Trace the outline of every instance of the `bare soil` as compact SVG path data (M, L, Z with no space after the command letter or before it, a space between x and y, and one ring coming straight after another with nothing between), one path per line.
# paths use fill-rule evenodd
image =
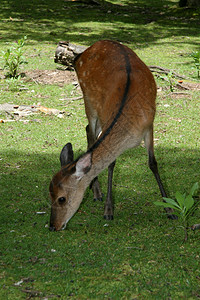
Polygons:
M76 74L74 71L62 70L54 69L56 70L38 70L26 71L25 74L25 79L27 80L31 80L37 83L44 84L56 84L60 86L66 85L72 83L77 82L77 79Z

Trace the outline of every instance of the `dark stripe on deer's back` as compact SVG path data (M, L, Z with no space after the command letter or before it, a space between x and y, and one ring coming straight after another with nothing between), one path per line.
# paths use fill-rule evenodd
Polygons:
M117 42L110 42L113 43L118 47L120 48L120 53L124 56L125 60L125 68L127 76L126 86L125 87L124 92L119 109L116 115L110 125L100 138L89 148L87 152L91 152L99 146L102 142L109 134L121 115L126 102L130 86L130 80L131 66L129 58L127 49L124 46Z

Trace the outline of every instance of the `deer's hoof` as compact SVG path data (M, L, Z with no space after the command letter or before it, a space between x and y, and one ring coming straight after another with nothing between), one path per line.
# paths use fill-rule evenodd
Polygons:
M107 220L113 220L113 218L114 220L113 215L104 215L104 219Z

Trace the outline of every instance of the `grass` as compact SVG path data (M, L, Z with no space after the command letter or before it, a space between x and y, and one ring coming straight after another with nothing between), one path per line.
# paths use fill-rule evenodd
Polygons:
M114 176L115 218L113 222L103 221L103 203L93 202L91 190L87 189L81 208L69 223L66 230L54 233L48 231L50 208L48 193L48 187L51 177L59 168L59 154L64 144L69 141L73 143L76 157L86 149L85 125L87 125L82 100L65 100L69 104L64 108L62 99L77 95L77 91L71 84L62 86L36 83L22 79L15 85L2 78L0 82L0 104L8 102L30 105L37 104L66 111L64 118L38 113L24 119L29 120L0 123L1 215L0 235L1 239L0 248L0 299L187 299L196 299L200 298L199 245L199 232L190 232L188 242L183 244L183 233L178 222L168 220L161 209L153 205L154 201L161 200L158 188L151 172L148 168L146 152L142 146L126 152L118 159ZM22 71L33 70L55 70L58 66L54 64L53 57L57 42L62 39L87 46L100 39L107 38L119 40L133 49L149 65L159 65L171 69L190 78L188 83L198 83L190 54L198 50L200 39L198 32L199 24L199 10L177 8L177 1L112 1L101 6L91 6L74 1L11 1L3 0L0 15L0 50L6 50L14 41L27 34L28 38L25 48L25 56L29 64L24 66ZM200 146L199 131L199 91L191 90L181 95L169 92L169 86L157 78L157 85L162 88L157 97L157 113L155 123L155 150L161 175L169 196L173 197L176 191L188 192L194 182L199 181ZM106 170L99 176L105 194L106 178ZM191 225L199 222L200 214L199 209L190 221ZM0 119L6 119L7 115L1 114Z

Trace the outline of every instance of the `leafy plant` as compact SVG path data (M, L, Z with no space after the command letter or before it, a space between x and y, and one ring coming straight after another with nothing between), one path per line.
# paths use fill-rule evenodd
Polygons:
M169 198L167 198L163 197L163 198L165 202L154 202L155 205L160 206L172 208L174 211L173 213L179 217L179 219L182 223L185 230L185 240L187 240L188 219L196 209L198 204L199 204L199 200L195 203L193 196L195 195L199 188L199 184L196 182L192 187L189 194L187 195L186 193L182 194L180 192L176 192L175 196L176 200Z
M26 64L27 63L24 58L23 55L24 52L23 47L27 38L25 35L24 37L20 39L9 48L8 47L7 51L2 51L4 61L4 65L3 67L4 69L8 69L8 74L7 72L6 77L15 78L17 78L19 74L18 75L20 65L22 64Z
M174 80L174 75L172 71L170 71L166 73L165 76L160 75L159 78L167 82L168 82L169 86L170 92L174 92L175 83Z
M197 77L200 78L200 50L192 53L191 54L192 59L193 57L193 62L197 70Z

